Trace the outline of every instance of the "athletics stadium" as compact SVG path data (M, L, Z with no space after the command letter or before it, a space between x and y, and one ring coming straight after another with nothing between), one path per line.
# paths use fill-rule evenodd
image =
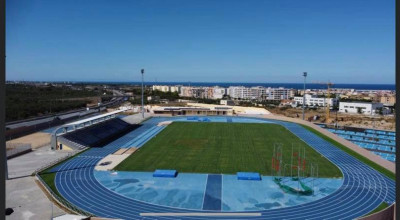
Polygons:
M45 188L61 206L76 214L115 219L329 219L354 219L367 215L383 203L390 204L395 203L395 188L394 173L388 170L394 164L372 153L368 158L360 156L357 152L325 135L327 131L315 125L305 125L281 118L275 119L258 116L230 116L226 115L208 116L162 116L152 115L143 120L138 115L122 117L118 115L121 111L116 111L65 125L53 131L52 138L52 149L57 150L72 150L77 153L65 160L42 169L36 175ZM337 135L336 140L342 139Z

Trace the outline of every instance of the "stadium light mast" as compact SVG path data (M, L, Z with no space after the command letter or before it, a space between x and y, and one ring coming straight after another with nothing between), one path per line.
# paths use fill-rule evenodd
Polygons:
M303 72L304 80L304 87L303 98L302 113L302 118L304 121L305 117L305 98L306 82L307 72Z
M144 83L144 69L141 69L142 81L142 92L141 96L142 94L141 100L142 98L141 102L142 106L142 118L144 118L144 93L143 89Z

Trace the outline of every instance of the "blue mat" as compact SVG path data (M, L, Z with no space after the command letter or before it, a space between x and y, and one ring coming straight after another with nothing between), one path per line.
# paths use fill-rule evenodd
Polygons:
M158 169L153 173L153 177L168 177L175 178L177 175L177 171L175 170L158 170Z
M209 122L212 121L208 118L199 118L198 121L203 122Z
M237 176L238 180L261 180L261 177L259 173L251 172L237 172Z

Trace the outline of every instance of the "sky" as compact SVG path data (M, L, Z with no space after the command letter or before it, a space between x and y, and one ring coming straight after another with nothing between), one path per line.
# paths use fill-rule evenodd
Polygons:
M6 0L6 80L70 81L141 81L140 69L145 68L145 81L172 82L252 82L275 83L299 83L303 81L302 72L308 72L308 82L329 81L337 83L395 84L395 0L336 0L332 1L310 0L142 0L33 0Z

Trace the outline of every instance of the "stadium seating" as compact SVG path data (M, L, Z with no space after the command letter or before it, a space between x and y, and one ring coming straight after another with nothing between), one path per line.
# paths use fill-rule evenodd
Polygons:
M335 134L356 144L361 147L369 150L387 160L394 162L395 160L396 145L395 144L396 137L395 136L395 132L383 131L377 130L367 129L363 131L353 131L327 128L327 130Z
M129 132L140 126L138 125L132 125L118 118L114 118L106 121L68 133L63 136L64 138L81 145L89 147L101 147Z

